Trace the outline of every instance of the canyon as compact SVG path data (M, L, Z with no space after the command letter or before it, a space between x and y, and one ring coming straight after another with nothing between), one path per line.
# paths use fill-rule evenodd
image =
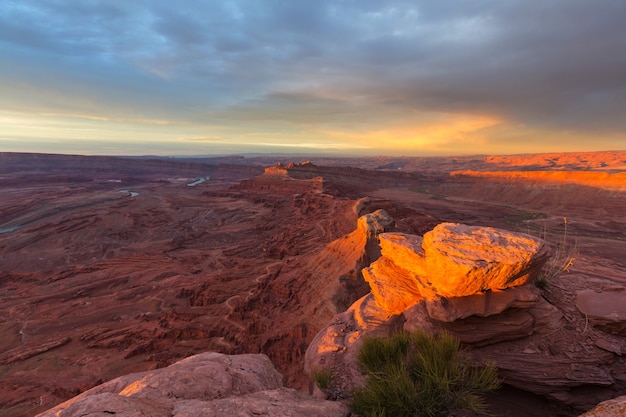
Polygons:
M535 236L546 241L552 252L567 246L574 261L536 291L563 315L549 332L486 344L476 343L471 336L479 333L475 317L465 317L454 331L467 335L466 346L483 359L498 358L504 388L488 398L495 416L530 416L549 412L553 415L575 416L600 402L626 394L626 318L620 296L626 288L626 173L626 152L424 158L285 158L273 156L143 159L0 153L0 416L32 416L102 383L130 373L151 371L203 352L265 354L284 378L286 386L308 393L316 390L304 371L306 350L317 334L371 290L362 272L381 257L380 233L391 233L422 236L442 223L461 223L469 226L494 227ZM540 390L530 382L545 374Z

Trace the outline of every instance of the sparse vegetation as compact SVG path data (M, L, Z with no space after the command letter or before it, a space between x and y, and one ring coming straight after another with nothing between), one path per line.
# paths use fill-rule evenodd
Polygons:
M546 288L552 280L553 280L560 274L569 270L569 269L573 264L577 254L577 249L576 242L568 237L567 230L567 218L563 217L563 223L564 229L563 234L559 242L555 246L551 258L549 259L534 283L538 288ZM545 240L546 232L544 231L542 238Z
M446 415L452 409L462 408L483 412L485 407L481 394L498 388L500 383L495 365L477 367L471 366L468 358L460 348L460 341L446 332L435 336L425 332L407 333L402 332L387 338L374 338L366 339L358 355L359 366L368 376L366 385L354 392L351 409L361 417L406 416L435 417Z
M447 200L448 196L441 194L433 193L428 189L424 187L413 187L409 189L410 191L422 194L429 195L432 199L439 200Z
M311 377L317 386L323 391L325 391L331 388L332 382L333 377L331 369L323 368L325 369L320 369L312 372Z
M532 221L533 222L542 219L547 219L548 215L544 213L536 211L529 211L517 210L515 214L509 215L505 217L508 223L518 227L524 226L529 228ZM506 207L512 209L512 207Z

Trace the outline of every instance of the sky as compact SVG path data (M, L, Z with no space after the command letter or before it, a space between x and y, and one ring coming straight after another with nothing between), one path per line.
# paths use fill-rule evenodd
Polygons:
M626 150L626 0L433 0L429 1L375 0L180 0L3 0L0 4L0 151L125 155L195 155L261 153L372 155L443 155Z

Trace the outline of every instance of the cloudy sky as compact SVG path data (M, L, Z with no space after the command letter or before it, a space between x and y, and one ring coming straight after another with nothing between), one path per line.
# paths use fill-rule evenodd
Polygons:
M17 151L98 154L199 154L265 152L309 154L338 153L361 155L413 155L601 150L626 149L626 0L465 0L430 1L222 0L3 0L0 4L0 151Z

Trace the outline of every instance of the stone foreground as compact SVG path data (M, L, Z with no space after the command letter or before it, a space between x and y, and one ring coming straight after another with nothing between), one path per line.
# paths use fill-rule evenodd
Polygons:
M119 415L129 417L220 417L224 416L311 417L343 417L350 414L344 404L314 398L283 386L282 377L274 368L267 356L260 354L226 355L213 352L208 352L189 357L162 369L126 375L93 388L37 416L40 417L73 417L89 415Z

